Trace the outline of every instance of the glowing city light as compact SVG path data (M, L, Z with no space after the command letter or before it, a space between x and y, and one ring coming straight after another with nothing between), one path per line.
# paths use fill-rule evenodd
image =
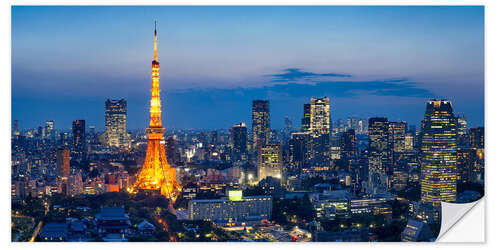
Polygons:
M159 63L157 60L157 31L155 22L154 41L154 59L152 62L152 83L150 107L150 119L149 128L147 129L148 141L146 155L144 163L136 181L129 192L132 193L143 190L159 191L161 195L170 198L174 201L182 189L176 179L176 169L171 168L167 160L165 152L164 129L161 122L161 105L159 83Z

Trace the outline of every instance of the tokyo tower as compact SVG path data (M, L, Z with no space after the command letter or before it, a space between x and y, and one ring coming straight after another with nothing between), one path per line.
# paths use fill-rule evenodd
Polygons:
M154 41L154 58L152 62L152 84L150 106L150 119L149 126L146 130L148 137L147 149L144 163L138 176L134 184L130 190L131 193L143 192L151 194L160 194L174 201L182 189L176 179L176 170L170 167L166 157L164 143L164 133L165 129L162 127L161 112L161 106L159 82L159 64L157 56L157 37L156 22L155 20Z

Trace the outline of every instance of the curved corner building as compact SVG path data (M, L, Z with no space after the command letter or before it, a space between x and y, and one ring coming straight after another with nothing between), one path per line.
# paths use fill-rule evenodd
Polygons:
M432 100L427 102L426 111L422 125L421 164L421 201L431 203L435 207L440 207L440 201L452 202L456 201L457 183L456 154L457 152L457 130L456 117L454 116L451 102L446 100Z

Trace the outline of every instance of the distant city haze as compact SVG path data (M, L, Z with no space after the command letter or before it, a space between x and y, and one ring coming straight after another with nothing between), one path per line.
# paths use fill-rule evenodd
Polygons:
M228 129L240 122L251 124L253 99L269 100L271 128L283 128L285 115L291 118L294 128L299 128L304 105L313 97L329 97L332 121L353 116L362 118L384 116L393 121L403 120L418 127L424 116L426 103L431 98L452 100L454 113L466 116L469 127L484 126L484 7L219 7L48 7L14 6L12 12L12 120L18 120L21 129L42 126L46 120L55 120L55 129L70 129L74 120L85 120L87 125L103 131L105 123L105 100L110 99L127 99L127 129L145 129L148 125L154 19L158 20L158 49L163 126L169 128Z

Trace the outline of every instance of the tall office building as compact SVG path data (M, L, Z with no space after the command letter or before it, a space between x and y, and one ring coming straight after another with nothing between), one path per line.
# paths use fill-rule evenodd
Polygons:
M85 120L74 120L72 126L73 144L75 151L80 153L84 152L85 144L85 128L86 130L85 124Z
M461 116L457 117L457 126L458 126L457 130L457 134L461 136L461 135L465 135L467 132L467 118L464 116Z
M13 135L18 135L20 134L19 129L19 122L18 120L14 120L13 123Z
M475 150L471 148L458 148L457 151L457 181L460 183L467 183L471 181L472 179L472 173L474 166L476 155L476 150Z
M269 143L270 137L270 121L269 104L269 100L253 100L252 109L252 149L254 152L258 150L258 147Z
M369 119L369 126L368 130L369 136L369 166L370 172L376 172L381 174L386 172L390 162L389 141L389 123L386 117L375 117Z
M476 127L478 128L474 128L470 129L470 144L472 148L480 149L484 148L484 127Z
M301 172L308 171L306 164L311 150L310 147L311 146L310 141L310 134L307 132L295 132L291 134L291 139L289 140L290 162L291 167L296 170Z
M371 189L376 193L379 189L382 193L387 186L387 171L390 167L391 157L389 146L389 123L386 117L375 117L369 119L369 126L368 131L369 137L368 158L369 182Z
M424 118L422 125L421 146L421 197L422 201L432 203L434 207L439 207L441 201L448 202L452 202L456 200L457 184L457 124L457 120L453 113L452 102L445 100L432 100L427 103Z
M389 148L394 152L399 153L404 151L405 149L405 139L407 127L407 123L405 122L389 122L388 130L389 134Z
M404 150L406 151L410 151L414 149L414 134L412 133L406 133L405 136Z
M303 112L303 116L301 124L301 128L303 132L305 132L309 131L310 127L311 108L311 104L307 103L308 104L304 104Z
M230 142L232 150L232 157L233 161L245 161L248 159L247 156L248 155L247 148L247 140L248 136L246 124L242 122L240 122L240 123L233 126L230 130Z
M289 138L291 133L293 129L292 121L288 116L284 118L284 131L285 135L284 135L287 140Z
M283 175L283 166L282 151L282 147L281 143L269 143L269 144L259 147L258 154L258 181L260 181L268 176L282 180Z
M347 120L347 129L354 129L355 131L355 133L361 133L361 130L359 125L360 119L357 117L348 117Z
M116 100L112 100L108 99L105 103L105 127L106 139L108 146L119 147L124 147L128 145L127 134L126 129L127 107L127 103L125 99Z
M168 163L173 166L175 166L176 163L178 158L177 156L176 145L176 139L173 137L167 137L165 140L165 152L167 159Z
M361 119L358 121L360 132L358 133L363 134L367 134L368 132L368 120L366 119Z
M328 97L322 98L311 98L310 111L311 112L310 119L310 130L313 137L318 137L324 135L330 135L330 101Z
M45 123L45 129L46 137L50 137L54 136L53 132L54 128L54 121L52 120L47 120Z
M90 136L94 136L95 134L95 126L89 126L89 134Z
M309 160L309 166L313 174L314 175L323 174L330 169L330 159L331 161L330 152L330 101L328 97L322 98L310 98L310 127L309 131L311 136L311 152Z
M346 132L342 133L341 140L341 157L344 159L354 158L356 155L356 140L355 129L351 128L346 131Z
M210 144L214 146L216 146L218 142L218 132L216 131L211 131L209 135L210 137Z
M70 153L69 149L61 148L60 147L57 151L56 156L56 169L58 177L68 177L68 176L70 172Z
M45 127L39 126L38 125L37 136L42 138L45 137Z

